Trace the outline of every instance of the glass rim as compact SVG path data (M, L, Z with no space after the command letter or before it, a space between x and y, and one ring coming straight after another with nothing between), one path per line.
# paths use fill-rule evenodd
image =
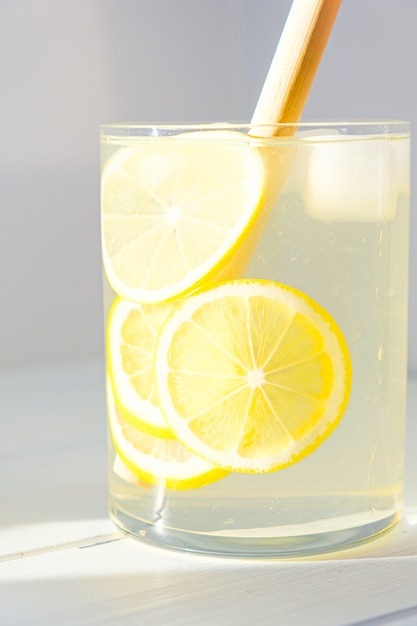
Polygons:
M296 129L300 131L325 129L334 130L338 129L346 131L357 129L359 136L371 130L378 135L385 135L409 133L411 124L410 120L400 119L382 119L325 120L275 123L227 122L211 122L147 123L125 122L104 123L99 125L100 135L105 136L121 136L147 134L153 136L182 132L186 130L190 131L205 130L221 130L248 131L255 128L261 131L268 131L266 136L261 132L261 137L272 135L271 129Z

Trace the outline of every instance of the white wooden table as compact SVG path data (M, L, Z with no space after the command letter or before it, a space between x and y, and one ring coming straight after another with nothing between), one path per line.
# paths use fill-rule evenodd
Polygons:
M351 624L417 626L417 380L410 380L408 409L406 507L404 519L391 531L378 539L351 550L303 560L264 560L226 559L188 554L152 547L121 535L107 518L106 501L106 441L103 369L100 362L0 374L1 421L0 456L0 625L141 625L253 626L259 624L330 626Z

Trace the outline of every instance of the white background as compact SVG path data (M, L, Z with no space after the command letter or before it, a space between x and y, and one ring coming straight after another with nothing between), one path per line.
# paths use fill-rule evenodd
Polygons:
M99 173L98 124L113 121L164 122L234 120L249 120L291 3L287 0L0 0L0 197L1 201L0 252L1 291L0 320L0 368L50 364L61 361L101 358L103 350L99 224ZM304 119L402 118L417 121L417 0L344 0L305 111ZM410 332L410 368L417 370L417 300L415 290L417 237L414 193L412 201ZM417 183L417 170L413 163L412 182Z

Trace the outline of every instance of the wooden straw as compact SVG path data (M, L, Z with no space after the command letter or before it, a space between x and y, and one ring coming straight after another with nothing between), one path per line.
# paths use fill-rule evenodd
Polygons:
M294 0L251 121L252 126L250 134L253 138L281 135L289 136L293 134L300 119L316 72L332 28L341 0ZM264 206L251 228L247 230L244 240L230 260L216 277L218 281L244 275L247 266L256 248L273 206L285 180L295 154L294 146L288 145L285 150L262 151L268 173ZM284 125L277 128L276 123ZM292 125L285 127L286 122Z
M251 121L252 125L284 123L297 123L300 119L313 81L327 42L340 5L342 0L294 0L291 8ZM271 126L252 130L251 134L266 136L282 134L292 134L295 129L276 129Z

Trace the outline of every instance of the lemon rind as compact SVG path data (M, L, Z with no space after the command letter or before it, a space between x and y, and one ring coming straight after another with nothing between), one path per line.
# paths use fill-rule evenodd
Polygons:
M168 301L200 289L203 285L221 273L240 249L248 234L254 227L263 209L266 196L265 168L262 156L259 150L255 145L251 145L250 152L245 153L245 159L248 158L247 173L255 183L253 196L254 200L243 212L240 219L230 232L234 232L212 257L192 271L184 278L170 286L157 290L145 288L131 288L118 278L117 274L114 270L111 258L108 254L104 229L105 215L103 211L101 231L102 235L102 246L104 270L108 281L113 290L119 295L134 302L153 303ZM104 168L102 176L101 193L103 198L108 178L123 166L123 162L135 154L136 148L130 147L121 149L112 157ZM230 135L242 142L243 138L247 146L248 137L234 131L222 131L221 136Z
M167 438L175 438L159 408L149 401L141 398L132 390L127 399L123 397L123 395L120 390L124 388L124 384L129 385L128 376L123 373L123 369L119 360L116 356L115 344L120 334L121 321L123 321L123 311L119 314L121 307L129 307L133 304L117 296L113 302L108 314L107 320L106 341L106 356L107 368L110 381L115 399L119 412L123 414L124 419L133 426L151 435ZM119 315L120 321L115 317ZM122 378L125 380L123 384Z
M180 472L170 471L165 471L169 468L174 468L176 464L165 464L161 463L161 472L152 472L134 462L128 452L126 452L126 446L133 446L124 438L122 430L123 417L118 413L112 392L110 381L108 379L107 384L107 397L109 428L114 448L122 461L129 470L138 478L151 485L176 490L184 490L197 488L205 486L217 481L227 476L228 472L213 466L200 458L190 454L190 463L179 464ZM190 475L187 476L185 470L189 466L194 468ZM119 442L124 441L124 446ZM142 458L146 458L145 454Z
M328 436L333 432L340 422L346 410L349 400L352 381L352 370L348 346L343 334L333 318L325 309L307 295L297 289L268 280L256 279L238 279L233 281L225 281L198 293L188 299L168 318L160 335L158 344L155 368L157 373L157 385L163 413L176 438L191 452L212 464L227 471L243 473L271 473L289 466L301 460L315 451ZM336 377L339 382L336 391L332 392L332 410L327 408L326 414L333 413L329 418L321 420L315 429L306 437L297 442L291 447L272 457L244 463L239 455L228 455L228 462L224 453L217 453L205 445L182 424L182 418L178 419L165 384L167 369L165 358L174 332L180 325L179 321L182 315L184 321L188 320L191 312L199 308L201 302L214 301L210 294L214 291L235 289L239 291L249 285L253 295L264 290L278 289L281 293L286 293L290 299L297 303L303 303L302 309L312 313L319 329L327 328L326 338L330 338L335 347L334 353L338 355L338 359L331 358L336 371Z

